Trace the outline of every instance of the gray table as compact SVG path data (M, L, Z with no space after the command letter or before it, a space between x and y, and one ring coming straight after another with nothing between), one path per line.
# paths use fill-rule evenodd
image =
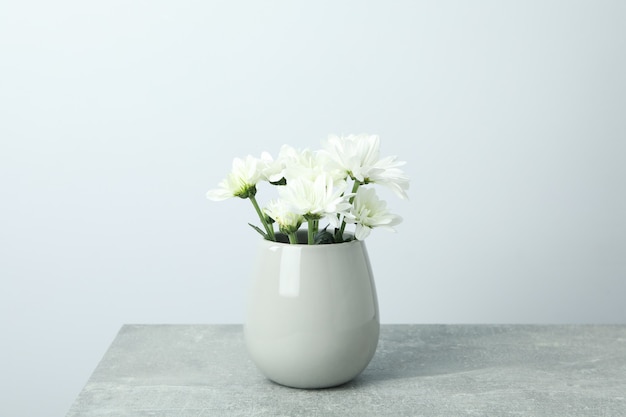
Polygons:
M383 325L377 353L367 369L356 379L341 387L322 390L299 390L282 387L263 378L247 357L243 341L242 327L238 325L124 325L68 413L67 417L112 416L190 417L213 416L401 416L626 416L626 326L428 325Z

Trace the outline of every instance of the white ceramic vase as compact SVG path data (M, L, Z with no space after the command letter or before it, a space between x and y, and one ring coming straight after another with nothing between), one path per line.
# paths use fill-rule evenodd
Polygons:
M297 388L324 388L340 385L352 379L364 370L374 355L378 342L380 325L376 291L365 242L354 240L346 243L318 245L291 244L262 240L259 245L248 298L244 332L247 349L252 360L266 377L280 384Z

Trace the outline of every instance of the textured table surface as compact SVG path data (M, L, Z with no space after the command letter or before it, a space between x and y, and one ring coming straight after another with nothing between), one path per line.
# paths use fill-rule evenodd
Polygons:
M214 416L576 416L626 416L626 326L434 325L383 325L378 350L368 368L356 379L340 387L321 390L298 390L279 386L261 376L246 355L241 325L124 325L68 413L68 417L114 416L189 417Z

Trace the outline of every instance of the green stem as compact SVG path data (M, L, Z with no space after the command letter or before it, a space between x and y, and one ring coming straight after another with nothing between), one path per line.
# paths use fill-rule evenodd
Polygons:
M319 221L318 219L310 218L307 219L308 227L308 231L307 235L308 241L307 243L310 245L314 244L315 236L317 232Z
M265 216L261 210L257 202L256 198L252 195L250 195L249 198L253 205L266 231L268 236L268 239L274 241L276 240L273 228L266 220Z
M339 230L336 234L335 239L338 242L343 242L343 236L345 229L346 226L345 217L342 221L341 226ZM360 182L355 180L354 184L353 185L351 193L355 194L361 184ZM352 204L354 200L355 196L351 196L348 203Z
M295 232L291 232L293 233L289 233L288 236L290 244L298 244L297 236Z

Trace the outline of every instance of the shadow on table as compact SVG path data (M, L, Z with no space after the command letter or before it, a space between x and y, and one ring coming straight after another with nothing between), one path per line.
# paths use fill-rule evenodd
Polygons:
M355 380L333 389L347 389L387 380L394 380L452 374L487 368L492 366L517 363L519 358L503 355L494 355L493 346L508 338L509 329L505 327L497 328L482 326L464 327L457 327L430 325L417 328L396 326L382 333L377 352L367 368Z
M358 376L350 382L327 390L347 390L387 381L422 378L440 375L449 375L484 369L496 366L517 366L541 358L554 362L558 353L548 349L540 354L529 341L527 328L523 326L512 327L505 325L494 326L480 325L465 326L461 325L389 325L381 328L381 335L376 353L367 368ZM541 364L546 360L539 360Z

